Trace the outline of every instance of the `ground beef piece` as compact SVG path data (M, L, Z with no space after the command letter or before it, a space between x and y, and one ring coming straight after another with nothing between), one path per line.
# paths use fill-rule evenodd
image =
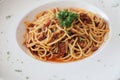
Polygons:
M59 42L58 45L58 55L60 56L64 56L66 52L66 43L64 42Z
M81 21L85 24L91 24L92 22L90 18L87 14L81 13L80 16Z
M41 33L43 34L38 35L38 40L41 41L45 39L46 38L46 34L45 33Z

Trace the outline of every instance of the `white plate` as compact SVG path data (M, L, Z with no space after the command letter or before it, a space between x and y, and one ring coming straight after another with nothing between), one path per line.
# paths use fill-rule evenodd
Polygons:
M77 0L56 0L58 1L52 0L49 1L45 0L46 1L40 0L1 0L0 3L0 80L118 80L120 77L120 62L119 64L120 58L120 35L119 37L120 29L119 19L120 17L120 5L119 7L120 1L118 0L108 0L104 1L100 0L99 1L91 0L87 1ZM29 16L34 16L39 11L44 10L49 8L53 8L54 7L78 7L86 9L98 14L105 18L109 23L110 27L110 32L112 32L108 41L106 45L101 47L102 50L95 52L99 53L94 56L91 56L87 58L80 61L73 62L69 63L55 63L45 62L39 61L31 57L25 53L21 47L22 35L24 31L21 29L23 29L22 20L26 20L25 16L28 15L28 19L32 19L33 18Z

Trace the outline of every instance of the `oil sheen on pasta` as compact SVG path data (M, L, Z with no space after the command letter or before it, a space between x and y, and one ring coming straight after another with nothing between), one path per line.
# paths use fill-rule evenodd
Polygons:
M30 21L25 21L26 31L25 35L24 36L24 45L30 52L33 57L39 60L45 61L58 62L69 62L83 59L93 54L103 43L106 39L106 36L108 36L109 30L108 24L107 23L104 19L97 15L93 13L82 9L76 8L67 8L63 9L57 8L53 8L55 9L50 9L39 13L35 16L34 20ZM60 15L62 15L61 21L60 19ZM74 14L74 19L72 18L71 17L73 17ZM69 18L71 19L66 19ZM70 14L71 16L70 18Z

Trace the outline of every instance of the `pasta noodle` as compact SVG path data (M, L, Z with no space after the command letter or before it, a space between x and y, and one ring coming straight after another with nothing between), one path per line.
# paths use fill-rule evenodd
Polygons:
M61 62L69 62L83 59L93 54L103 43L106 39L106 35L107 37L109 33L109 28L107 23L104 19L97 15L93 13L92 12L77 8L67 8L63 9L57 8L53 8L55 9L51 9L44 11L41 12L35 16L34 20L30 21L25 21L26 31L25 35L24 36L24 44L29 51L30 51L32 56L37 59L40 60L44 61ZM64 10L74 13L78 15L76 19L71 22L71 25L68 27L61 26L58 17L59 12Z

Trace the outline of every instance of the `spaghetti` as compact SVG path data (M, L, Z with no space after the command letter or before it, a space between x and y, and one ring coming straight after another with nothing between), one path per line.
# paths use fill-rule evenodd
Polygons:
M34 20L29 22L30 21L26 21L25 23L26 27L26 32L24 36L25 40L24 39L24 44L28 49L33 57L37 59L45 61L60 62L68 62L73 61L80 60L89 56L93 54L103 43L106 39L106 35L107 36L109 32L109 28L107 22L102 18L95 14L91 12L76 8L67 8L65 9L55 8L49 10L43 11L36 15ZM70 13L73 14L77 14L77 18L73 20L71 17L72 22L69 21L71 25L67 26L61 25L61 23L58 17L60 16L58 14L62 11L72 12ZM66 17L62 18L65 19L66 19Z

